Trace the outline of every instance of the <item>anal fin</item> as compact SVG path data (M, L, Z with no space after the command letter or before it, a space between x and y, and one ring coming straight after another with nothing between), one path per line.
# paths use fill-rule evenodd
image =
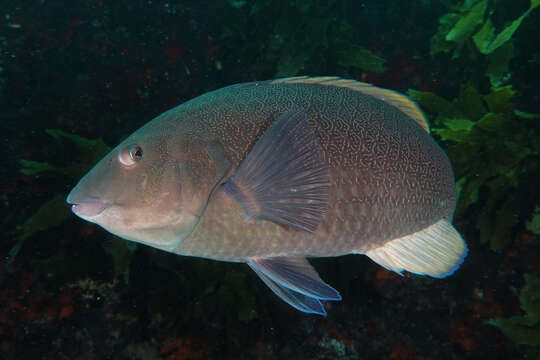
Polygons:
M290 305L299 310L308 313L313 313L322 315L326 315L324 308L319 300L333 300L337 301L341 300L340 294L333 288L321 280L314 268L308 262L305 258L299 257L275 257L273 258L249 258L246 262L257 274L273 292Z
M305 313L316 314L326 316L327 314L322 303L318 299L310 297L289 289L280 285L258 270L252 267L255 272L268 287L281 299L296 309Z
M423 275L427 275L438 278L442 278L450 275L457 270L464 260L467 254L467 246L461 236L447 220L442 219L436 223L418 232L392 240L380 247L367 251L365 254L378 264L390 270L392 270L400 274L404 270L413 273Z

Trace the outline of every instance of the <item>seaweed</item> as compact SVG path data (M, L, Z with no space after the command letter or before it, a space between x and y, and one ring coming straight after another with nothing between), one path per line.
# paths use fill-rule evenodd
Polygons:
M27 175L33 175L48 172L59 174L67 177L75 182L90 170L90 168L112 149L100 139L87 139L74 134L69 134L57 129L47 129L46 133L51 136L58 142L68 142L65 146L73 145L83 156L84 161L61 166L52 165L48 163L22 159L19 162L21 166L20 172ZM66 202L67 193L56 193L51 200L46 202L31 216L23 223L23 231L9 253L9 263L13 262L22 248L26 239L38 232L47 230L62 224L70 215L69 207ZM136 244L113 237L111 241L104 241L102 245L107 253L112 257L114 269L114 282L122 281L127 284L129 279L132 255L136 248ZM64 253L60 252L40 262L39 271L44 272L56 273L64 275L69 274L66 265L66 257Z
M114 272L114 282L122 281L125 285L129 283L132 256L137 246L135 242L124 240L115 236L113 236L110 243L104 243L104 250L113 258Z
M540 347L540 278L534 276L529 274L524 274L525 284L521 290L519 297L521 308L525 314L518 316L513 316L509 318L496 318L488 320L486 323L498 328L508 337L518 344Z
M48 163L22 159L19 163L21 167L19 170L22 174L29 175L33 175L41 173L50 171L54 171L61 172L60 169Z
M379 72L385 72L384 62L386 61L382 58L374 54L370 51L358 45L351 44L353 45L344 46L344 48L338 50L338 64L344 67L353 67L368 71Z
M78 152L84 154L85 161L63 166L58 166L47 163L23 159L18 162L21 166L19 171L24 174L29 175L34 175L46 172L50 172L62 175L69 178L73 181L77 181L82 176L99 160L110 151L110 147L105 144L102 139L89 140L74 134L69 134L59 130L51 129L47 129L46 133L53 137L57 142L61 142L66 141L75 146ZM62 224L68 217L70 213L69 208L65 201L68 193L56 193L51 199L46 202L31 216L24 223L22 229L22 233L18 238L15 244L11 249L9 253L9 263L13 262L22 248L26 239L38 232L43 231Z
M526 224L526 229L532 233L536 235L540 235L540 205L535 207L535 209L529 220Z
M215 307L225 310L231 311L238 321L246 323L258 318L256 298L246 283L246 273L233 270L227 272L222 280L213 296L218 302Z
M445 35L444 40L451 43L455 44L456 50L454 53L454 58L458 55L465 42L469 40L473 35L478 26L482 24L487 9L488 1L486 0L481 0L474 5L467 9L469 3L464 1L460 16L455 18L457 21L447 34Z
M4 61L4 56L6 56L7 52L5 50L7 46L6 39L4 36L0 36L0 91L3 91L3 86L5 82L4 65L3 67Z
M511 38L523 21L530 13L533 10L540 5L540 0L531 0L530 7L517 19L504 28L504 29L495 36L495 28L490 18L487 19L481 29L473 36L473 40L477 48L482 54L486 55L490 54L511 39Z
M233 9L231 16L239 20L233 21L223 30L222 39L232 49L236 49L238 43L244 43L248 37L252 39L234 62L241 64L254 64L264 67L264 71L272 73L274 77L283 77L309 73L326 73L328 68L338 68L340 73L346 73L348 69L357 69L373 72L383 72L385 60L357 43L355 30L346 19L346 13L350 3L346 0L335 0L323 2L311 0L305 1L282 1L259 0L252 2L230 0L228 5ZM267 18L273 18L278 20L268 23ZM237 39L241 33L242 39Z
M201 261L196 264L198 268L196 272L199 286L204 286L199 289L203 294L200 298L199 303L203 305L191 310L194 319L207 317L210 310L216 314L226 314L234 321L239 321L243 323L247 323L260 317L257 299L248 282L248 276L246 272L234 269L223 272L223 265L210 263L207 261Z
M488 55L488 65L485 74L489 79L492 86L500 86L505 83L510 79L510 75L509 64L511 60L515 54L513 41L508 41L507 43L500 47L492 53Z
M37 212L27 219L23 225L23 229L22 234L18 237L17 241L9 252L9 263L13 262L21 249L26 239L35 233L60 225L67 217L69 213L69 209L66 205L65 200L65 196L62 194L58 194L42 205Z
M480 94L472 84L465 84L456 98L450 101L428 92L409 90L408 94L429 112L436 114L431 131L440 138L446 146L455 167L459 197L457 215L461 216L474 206L479 210L475 219L475 225L479 232L481 243L489 243L492 250L500 250L510 241L513 227L523 220L535 206L534 197L529 194L529 188L533 187L540 171L540 136L535 130L536 115L515 110L511 100L515 92L511 86L492 88L489 94Z
M497 11L505 11L498 9L496 1L481 0L477 1L464 1L460 6L450 6L450 11L439 18L439 25L437 33L431 38L430 49L431 56L441 53L452 53L452 58L457 59L467 54L473 58L480 55L487 56L489 64L485 73L490 79L492 86L500 86L508 80L508 66L515 53L513 47L512 38L525 18L536 8L540 5L540 0L531 0L529 8L523 12L521 16L507 24L496 27L493 20ZM497 34L497 27L503 28Z

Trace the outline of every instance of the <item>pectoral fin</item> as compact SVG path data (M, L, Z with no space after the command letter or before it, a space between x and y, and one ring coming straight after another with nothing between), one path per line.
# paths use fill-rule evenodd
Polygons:
M328 207L330 182L329 171L316 135L307 120L306 115L302 112L287 112L275 121L257 142L238 169L235 175L224 184L225 191L239 202L245 211L247 217L272 221L308 232L314 232L321 221Z
M322 315L326 315L324 308L319 300L341 300L340 293L327 284L320 278L315 270L308 262L305 258L297 257L275 257L273 258L251 258L247 259L247 263L276 295L289 304L299 310L308 313L313 313Z

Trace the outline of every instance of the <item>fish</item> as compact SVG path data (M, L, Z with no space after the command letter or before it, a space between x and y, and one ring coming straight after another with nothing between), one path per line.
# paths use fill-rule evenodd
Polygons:
M130 135L93 167L71 191L66 199L74 214L122 238L176 254L230 262L246 263L278 297L296 309L309 314L327 315L323 302L341 300L341 294L322 279L306 258L362 254L387 269L402 275L406 272L440 278L451 275L461 266L467 254L467 244L452 224L457 198L453 170L448 157L430 135L427 118L416 103L403 94L362 82L335 77L313 77L301 76L232 85L203 94L161 114Z

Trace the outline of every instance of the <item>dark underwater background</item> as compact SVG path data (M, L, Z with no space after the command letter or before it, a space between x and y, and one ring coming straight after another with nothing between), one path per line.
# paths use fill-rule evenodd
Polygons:
M412 359L540 359L540 130L540 9L538 0L391 1L315 0L195 1L123 0L2 0L0 8L0 132L1 143L0 198L0 359ZM82 175L113 146L159 113L203 93L234 83L296 75L333 75L360 80L406 93L418 102L429 117L433 136L449 155L454 166L460 199L454 222L469 246L469 255L455 275L441 280L407 274L403 277L387 271L362 255L312 260L322 278L341 292L344 301L327 304L328 318L303 314L276 298L246 265L182 257L126 242L72 215L64 197Z

